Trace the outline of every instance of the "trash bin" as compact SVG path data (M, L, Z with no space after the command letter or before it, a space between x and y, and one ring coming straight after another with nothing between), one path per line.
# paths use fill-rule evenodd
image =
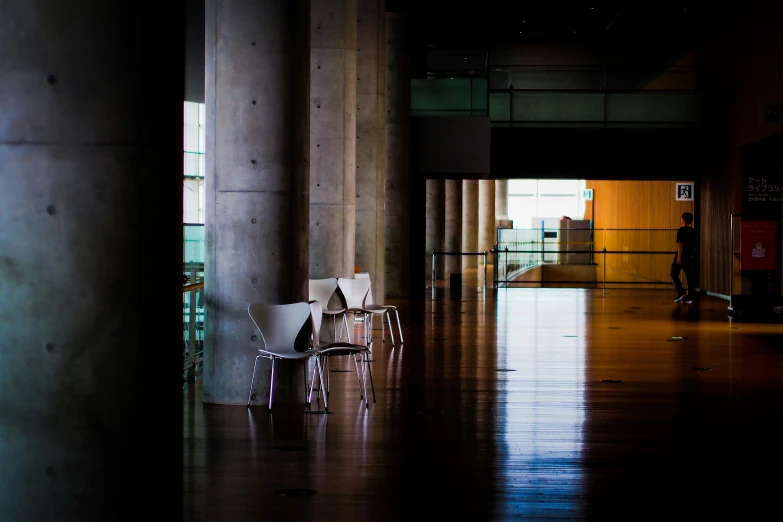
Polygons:
M449 287L450 295L455 296L460 296L462 287L462 273L450 273L449 278Z

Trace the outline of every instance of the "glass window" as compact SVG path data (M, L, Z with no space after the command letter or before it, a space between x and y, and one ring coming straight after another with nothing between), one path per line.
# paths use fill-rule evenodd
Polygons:
M189 102L184 102L183 154L183 222L204 224L204 202L205 198L204 185L204 177L206 172L205 163L205 135L206 113L204 104Z
M509 201L508 206L509 218L513 220L515 228L540 228L540 221L544 219L558 219L565 215L575 219L583 219L585 211L585 204L582 193L586 184L584 180L549 180L519 179L509 181Z
M200 213L201 202L199 185L204 181L196 178L191 178L183 180L183 223L203 223L200 219Z

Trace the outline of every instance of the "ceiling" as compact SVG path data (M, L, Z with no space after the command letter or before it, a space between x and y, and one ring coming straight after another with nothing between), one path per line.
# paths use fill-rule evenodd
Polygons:
M555 64L572 63L635 63L658 67L677 61L700 40L740 11L739 7L716 9L717 4L691 1L667 2L640 2L571 0L565 1L486 0L474 3L459 3L452 0L389 0L387 5L393 9L407 12L410 18L415 67L420 78L427 72L461 70L477 72L488 65L503 64L522 64L535 53L534 62ZM529 51L536 46L547 46L557 51Z
M574 42L587 41L613 42L646 41L689 41L729 14L736 14L737 6L721 10L709 9L715 3L649 1L645 2L599 1L576 0L562 1L486 0L474 3L459 3L452 0L421 0L406 2L416 36L433 45L491 45L500 43L551 40Z

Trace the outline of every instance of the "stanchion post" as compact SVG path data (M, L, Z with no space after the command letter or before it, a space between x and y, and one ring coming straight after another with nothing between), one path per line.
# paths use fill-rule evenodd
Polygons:
M484 286L485 290L487 286L487 262L488 260L487 251L483 251L484 263Z
M432 258L432 270L431 277L432 281L431 290L434 294L435 290L436 278L436 252L433 251Z

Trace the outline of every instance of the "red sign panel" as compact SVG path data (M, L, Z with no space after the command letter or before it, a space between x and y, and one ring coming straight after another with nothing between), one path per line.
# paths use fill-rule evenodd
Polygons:
M741 227L741 271L755 270L772 271L777 270L777 222L766 220L743 220Z

